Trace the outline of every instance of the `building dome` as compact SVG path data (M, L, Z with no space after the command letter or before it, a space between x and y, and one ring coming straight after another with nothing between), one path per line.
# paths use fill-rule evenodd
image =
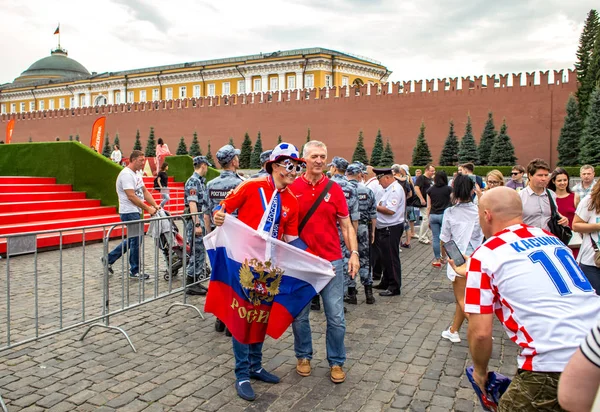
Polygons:
M40 80L69 79L87 78L91 75L86 68L74 59L69 58L66 50L59 48L51 52L50 56L40 59L34 63L18 77L15 80L15 82L28 82Z

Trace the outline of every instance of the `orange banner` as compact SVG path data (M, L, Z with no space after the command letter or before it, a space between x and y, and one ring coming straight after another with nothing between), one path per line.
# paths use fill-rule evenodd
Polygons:
M5 143L8 144L12 143L11 142L13 132L15 123L15 119L13 119L8 122L6 130L6 139Z
M105 125L106 117L99 117L94 123L92 129L91 141L90 146L97 151L95 152L101 153L103 149L103 143L105 131Z

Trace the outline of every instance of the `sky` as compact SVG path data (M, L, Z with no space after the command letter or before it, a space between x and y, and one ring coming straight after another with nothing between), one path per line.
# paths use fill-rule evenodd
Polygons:
M572 68L585 18L590 9L598 6L597 0L406 0L215 0L97 0L93 2L75 0L0 0L0 37L3 41L3 58L0 62L0 84L11 82L37 60L48 55L59 39L53 34L60 21L61 46L67 49L70 57L80 62L91 72L108 72L301 48L322 47L368 57L379 61L391 71L390 81L526 72Z

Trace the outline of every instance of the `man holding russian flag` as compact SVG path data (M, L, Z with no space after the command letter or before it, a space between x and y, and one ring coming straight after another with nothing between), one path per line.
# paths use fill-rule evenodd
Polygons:
M214 221L219 228L204 238L212 269L210 286L205 305L205 311L213 314L225 323L231 333L235 360L236 390L241 398L250 401L256 399L249 378L277 384L280 378L262 368L262 348L266 333L273 338L280 337L293 320L318 292L335 276L329 262L304 251L307 247L298 236L298 201L289 188L301 171L304 163L295 146L282 142L273 151L265 167L268 175L244 181L215 208ZM237 210L238 218L228 215Z

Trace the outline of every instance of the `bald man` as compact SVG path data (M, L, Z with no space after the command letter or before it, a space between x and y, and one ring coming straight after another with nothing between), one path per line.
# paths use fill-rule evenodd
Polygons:
M458 274L466 274L465 313L469 313L468 342L474 365L474 378L480 388L485 388L489 362L492 352L492 335L493 313L496 313L509 338L522 348L517 362L519 369L507 391L501 398L498 411L537 411L542 403L549 410L560 410L557 399L557 386L560 375L569 360L594 324L600 309L600 299L574 260L571 250L552 234L523 223L520 197L514 190L506 187L499 187L490 190L482 197L479 206L480 225L487 239L473 254L465 266L454 267Z

